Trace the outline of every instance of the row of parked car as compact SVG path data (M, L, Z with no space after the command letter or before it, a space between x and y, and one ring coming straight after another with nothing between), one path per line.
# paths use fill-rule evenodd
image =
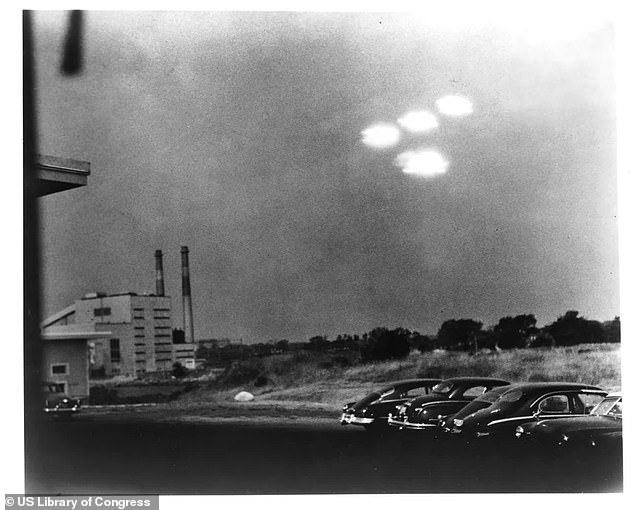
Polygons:
M444 380L434 379L414 379L399 381L370 394L357 402L345 404L341 417L342 425L360 425L369 430L386 429L426 431L436 437L457 437L470 441L478 441L484 438L517 439L543 446L572 447L585 447L602 450L622 447L622 394L609 393L598 387L580 383L546 382L512 383L501 379L481 377L459 377Z

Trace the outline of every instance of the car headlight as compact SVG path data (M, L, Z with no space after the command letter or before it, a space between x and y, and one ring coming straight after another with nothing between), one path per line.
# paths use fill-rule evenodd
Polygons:
M461 419L455 419L454 421L454 425L458 427L461 427L463 425L464 421Z

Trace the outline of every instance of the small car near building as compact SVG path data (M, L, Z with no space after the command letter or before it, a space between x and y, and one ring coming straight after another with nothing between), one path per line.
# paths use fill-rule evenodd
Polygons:
M65 383L47 382L42 384L43 404L43 408L44 412L54 417L65 416L71 416L81 410L81 402L79 399L71 398L65 392Z
M405 402L420 395L428 395L432 392L432 388L439 383L440 379L425 378L421 379L412 379L399 381L371 393L357 402L351 402L344 405L340 421L343 426L349 424L363 426L369 430L375 429L386 425L389 413L395 412L396 407Z
M622 393L610 393L599 403L592 410L588 415L550 420L542 420L517 426L515 430L515 436L520 440L529 444L544 448L563 449L574 451L585 450L592 450L610 452L622 450Z
M442 381L432 388L432 392L428 395L424 395L408 401L398 407L398 411L388 416L388 424L393 427L416 430L429 429L436 429L441 419L449 415L454 414L478 397L495 387L509 385L509 382L501 379L482 377L457 377Z
M537 382L512 384L504 391L498 394L493 402L480 401L478 410L474 406L469 409L465 408L443 422L442 430L448 434L468 440L479 438L495 437L500 438L513 438L518 426L534 422L549 420L558 420L578 416L586 416L607 393L598 387L579 383Z

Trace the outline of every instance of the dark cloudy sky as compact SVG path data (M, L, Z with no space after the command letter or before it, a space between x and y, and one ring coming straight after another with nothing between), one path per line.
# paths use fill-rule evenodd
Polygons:
M163 249L167 292L173 299L175 326L181 326L179 247L189 245L196 335L200 338L236 336L249 341L275 339L305 340L316 334L362 333L376 326L401 326L433 334L447 318L475 318L489 326L505 315L534 313L542 326L572 308L588 318L607 320L619 314L618 281L613 32L607 23L552 20L536 29L491 22L447 26L415 14L339 13L87 13L85 68L80 78L62 78L58 72L66 18L60 13L40 13L36 16L41 153L90 161L93 170L87 187L43 198L44 312L52 314L89 291L154 291L154 249ZM361 132L376 122L394 122L410 110L436 112L439 128L425 134L404 134L397 146L377 150L363 144ZM404 173L393 163L399 153L416 148L437 149L449 163L446 173L430 179ZM447 94L463 95L473 103L473 114L462 117L439 116L434 101Z

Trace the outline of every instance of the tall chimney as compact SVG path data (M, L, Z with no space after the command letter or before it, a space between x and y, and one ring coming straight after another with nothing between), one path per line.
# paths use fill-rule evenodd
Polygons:
M162 251L160 250L155 250L156 272L156 296L165 296L164 281L163 270Z
M188 247L182 245L181 249L182 271L182 289L183 311L183 326L186 343L194 343L193 315L189 272Z

